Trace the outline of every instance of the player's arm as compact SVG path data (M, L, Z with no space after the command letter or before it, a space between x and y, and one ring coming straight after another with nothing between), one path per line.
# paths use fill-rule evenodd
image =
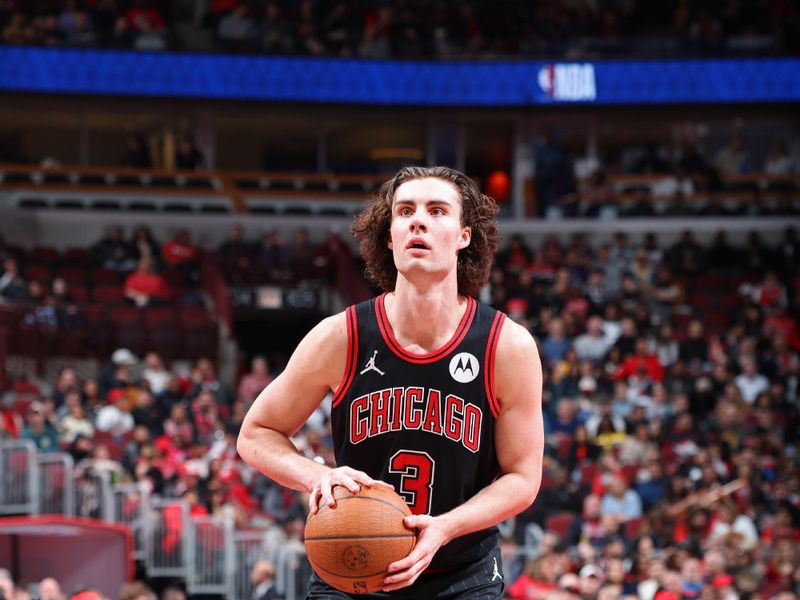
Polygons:
M544 441L541 400L542 396L542 375L540 358L534 340L525 328L506 318L499 340L495 360L495 387L501 409L495 425L495 445L501 473L496 480L462 505L446 513L433 517L422 515L406 517L406 525L420 530L417 544L408 557L390 565L389 570L394 573L386 578L384 589L391 590L410 585L430 563L434 555L441 546L458 537L493 526L529 507L537 495L541 481Z
M324 503L333 504L332 487L342 485L356 493L360 485L371 485L376 483L364 473L347 467L333 469L302 456L290 439L302 426L331 389L335 389L342 382L347 352L347 329L345 313L324 319L300 342L283 372L259 394L245 417L237 443L237 451L246 462L278 483L292 489L309 493L309 504L312 512L316 510L320 497Z

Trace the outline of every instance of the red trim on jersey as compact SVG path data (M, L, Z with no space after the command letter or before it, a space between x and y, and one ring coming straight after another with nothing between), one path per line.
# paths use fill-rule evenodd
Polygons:
M444 346L430 353L418 354L409 352L402 348L395 338L390 324L386 315L384 302L386 294L385 293L375 298L375 309L378 325L383 338L390 350L401 359L416 364L426 364L434 362L445 356L461 343L470 327L477 309L477 303L473 298L467 297L468 304L464 314L453 336Z
M500 413L500 406L495 393L495 379L494 375L495 359L496 350L502 327L505 321L505 314L498 311L495 316L491 326L487 342L484 370L485 388L491 411L496 419Z
M336 407L341 401L348 391L354 377L357 363L358 349L358 330L355 306L351 306L346 309L346 317L348 337L346 365L342 380L332 400L332 407Z

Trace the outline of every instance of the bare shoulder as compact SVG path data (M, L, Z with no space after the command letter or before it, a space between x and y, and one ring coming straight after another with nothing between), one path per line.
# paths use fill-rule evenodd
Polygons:
M506 318L503 325L498 342L497 353L498 360L523 360L527 358L531 359L535 358L538 363L538 350L535 342L529 331L523 326L513 321L509 318Z
M347 352L348 336L347 318L345 311L335 315L325 318L312 329L298 345L287 366L287 370L303 377L315 373L324 374L323 378L335 384L336 377L341 375L344 368L344 358Z
M495 364L495 384L502 409L505 410L513 406L519 406L530 402L534 405L541 400L542 374L539 353L535 342L529 331L524 327L506 318L498 342Z

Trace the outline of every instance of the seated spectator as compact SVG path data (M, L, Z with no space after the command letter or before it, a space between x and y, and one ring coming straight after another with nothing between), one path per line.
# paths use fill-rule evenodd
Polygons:
M772 175L787 175L795 172L795 162L792 157L788 154L785 143L780 139L771 147L769 152L764 161L762 170L766 173Z
M8 302L16 302L24 300L28 298L28 285L19 272L17 261L13 258L6 258L3 262L3 271L0 277L0 300Z
M692 232L688 230L683 232L680 240L670 247L667 251L665 257L665 262L673 272L684 273L692 275L701 271L705 264L705 253L703 249L696 241Z
M735 133L731 136L729 143L721 148L714 157L713 161L714 165L721 175L735 175L747 173L750 169L748 154L741 134Z
M769 381L766 376L758 372L758 368L755 360L749 357L745 357L740 362L742 372L734 378L735 384L741 394L742 399L749 405L753 405L757 397L762 393L768 390L769 386Z
M81 400L80 395L76 390L76 395L69 394L67 403L68 413L58 422L58 428L60 436L60 440L62 444L71 444L78 435L83 435L88 438L93 438L95 431L94 425L86 415Z
M237 398L250 404L258 395L273 379L269 371L269 364L265 356L255 356L251 363L251 371L243 376L240 382L237 392Z
M90 253L95 262L105 268L121 272L133 269L136 265L135 253L134 249L129 243L125 241L123 231L120 226L114 226L109 231L106 236L90 247Z
M590 316L586 323L586 332L574 338L573 347L581 361L587 360L599 365L605 356L610 346L610 341L606 336L603 330L603 321L601 317L597 316Z
M152 393L157 396L163 392L174 375L165 368L161 356L156 352L148 352L145 356L142 374L143 379L146 380Z
M168 302L173 295L169 285L163 277L154 271L152 263L146 259L141 259L138 264L137 269L126 278L123 288L126 297L139 307Z
M215 366L209 359L201 358L196 363L191 375L193 386L189 394L190 397L194 397L202 391L209 391L214 397L216 403L220 405L230 406L231 402L231 394L227 386L218 377Z
M174 161L176 169L193 170L201 169L204 165L204 157L196 145L193 139L187 136L181 138L175 151L175 159ZM242 6L246 8L246 5L240 5Z
M258 560L253 566L250 573L250 581L252 588L251 596L252 600L272 600L277 598L277 594L274 581L275 573L275 567L272 562L265 560Z
M155 265L161 260L161 251L159 243L156 241L151 231L147 226L141 225L136 228L133 233L130 244L133 251L133 258L137 261L143 258L149 259Z
M135 168L149 168L153 165L146 139L142 134L133 134L128 137L126 144L126 153L121 162L121 166Z
M627 381L633 377L639 378L646 377L653 382L659 382L663 381L664 375L663 368L656 355L648 352L647 341L643 336L636 339L634 353L626 358L612 377L620 381Z
M266 281L280 281L286 279L290 276L290 251L285 242L281 232L276 229L271 231L265 232L262 236L261 243L257 253L256 264Z
M107 400L108 403L100 409L95 420L95 426L97 430L111 433L114 437L120 437L134 429L135 423L133 418L130 413L130 403L126 391L120 388L115 388L108 393Z
M65 597L62 592L59 582L54 577L46 577L39 582L38 596L40 600L64 600Z
M187 230L182 230L173 238L162 246L162 257L165 264L170 267L174 267L191 266L196 265L199 259L199 249L191 241L191 233Z
M224 274L235 283L236 283L241 272L249 268L251 261L250 256L252 252L253 246L244 240L244 233L241 225L235 224L229 230L227 238L217 249L220 266Z
M27 413L26 423L20 435L20 439L25 439L32 440L40 452L45 453L51 453L59 451L59 441L57 431L48 420L46 415L44 406L41 402L35 401L30 406Z
M308 230L303 227L295 231L292 244L289 250L289 271L292 277L297 281L301 282L305 280L313 279L316 275L314 267L314 257L316 253L316 249L312 243Z
M550 322L548 328L548 334L545 340L541 343L540 350L543 360L546 365L553 365L562 359L571 345L570 341L566 336L564 330L563 321L559 318L553 318Z
M603 449L588 437L588 434L585 426L581 424L575 428L573 439L569 442L564 463L569 473L573 473L577 469L586 464L592 464L598 459Z
M610 515L615 516L622 522L638 518L642 516L642 510L641 499L635 491L629 488L627 483L622 476L618 475L611 478L610 483L606 492L601 499L600 510L600 515Z
M218 38L229 50L243 50L254 46L256 42L257 29L256 24L250 13L251 11L249 5L245 4L239 4L230 12L221 18L218 26L217 33Z
M176 403L171 408L169 417L164 422L163 427L165 436L169 438L180 438L182 444L187 445L192 443L195 436L191 421L189 419L187 410L185 405L180 403Z

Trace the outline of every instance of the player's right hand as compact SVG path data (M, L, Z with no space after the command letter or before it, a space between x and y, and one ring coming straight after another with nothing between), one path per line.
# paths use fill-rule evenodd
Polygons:
M309 508L310 514L315 514L321 505L335 506L335 500L332 489L338 485L345 487L353 494L358 493L362 486L383 486L394 490L392 485L372 478L364 472L344 466L327 470L323 475L314 485L309 493Z

